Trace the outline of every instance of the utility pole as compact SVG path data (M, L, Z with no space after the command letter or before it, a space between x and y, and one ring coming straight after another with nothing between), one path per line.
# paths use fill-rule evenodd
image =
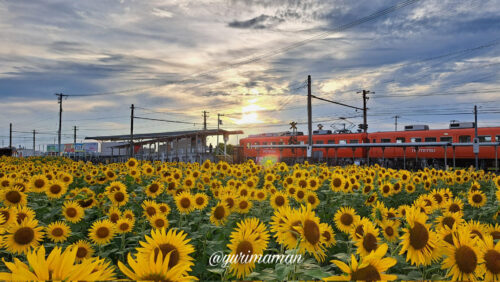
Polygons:
M395 119L395 131L397 131L397 121L399 117L400 119L400 116L399 115L396 115L392 117Z
M35 156L36 149L35 142L35 136L36 132L37 131L33 130L33 156Z
M370 98L366 96L368 95L366 94L373 93L368 90L362 90L363 100L363 129L364 133L367 133L368 124L367 123L367 100Z
M10 123L10 127L9 138L9 148L12 148L12 123Z
M63 97L64 97L68 96L63 94L63 93L58 93L54 94L58 97L59 109L59 119L58 138L58 151L57 151L59 155L62 155L61 148L61 140L62 122L62 110L63 112L62 105Z
M207 111L203 111L203 116L204 120L203 124L203 128L206 132L207 128L207 120L208 114L207 116L208 112Z
M134 156L133 139L133 134L134 116L134 104L132 104L130 108L131 110L131 116L130 133L130 157L132 157Z
M308 75L307 83L308 89L307 104L308 124L308 139L307 156L308 162L311 158L312 154L312 103L311 82L311 77L312 76Z
M474 117L475 121L474 122L475 134L474 143L477 143L479 142L478 137L478 132L477 115L477 105L475 105L474 108ZM479 149L478 143L477 145L475 146L478 148L474 150L475 158L475 166L476 170L479 169L478 157Z
M222 116L224 116L224 114L222 114L218 113L217 116L218 114L217 130L217 143L215 147L216 152L218 151L219 139L219 129L222 122L220 118Z

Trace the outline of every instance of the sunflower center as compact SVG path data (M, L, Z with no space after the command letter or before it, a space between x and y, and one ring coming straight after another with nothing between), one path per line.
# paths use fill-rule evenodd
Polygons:
M433 197L436 201L439 205L441 203L443 199L441 195L439 194L434 194Z
M283 206L285 202L285 200L283 196L280 195L275 198L275 202L277 206Z
M155 261L156 261L159 252L161 251L163 258L163 259L170 253L169 263L168 264L169 268L171 268L178 264L180 257L178 250L175 246L168 243L164 243L166 244L161 244L157 247L154 249Z
M292 187L288 190L291 195L295 194L296 190L294 187ZM302 192L302 198L304 195L305 194L301 191L300 190L297 194L298 196L298 193Z
M453 241L452 234L450 234L452 233L448 234L443 238L445 242L446 242L452 245L454 244Z
M318 224L317 225L314 221L307 219L304 223L304 231L307 241L313 245L317 244L320 240L320 230Z
M147 281L163 281L168 282L172 281L168 279L161 274L157 273L159 274L154 273L150 273L150 274L145 275L147 276L140 277L140 280Z
M83 247L78 247L77 254L76 253L77 258L78 258L82 259L86 257L88 253L87 249Z
M114 199L118 202L120 202L124 201L125 197L125 196L120 190L118 193L117 191L114 195Z
M197 199L196 197L196 201L195 199L197 205L203 205L204 203L204 198L202 197L198 197Z
M149 189L151 193L156 193L159 189L159 188L158 184L154 183L150 185Z
M155 225L157 228L161 228L165 226L165 224L164 220L160 218L161 219L156 219L155 221Z
M390 219L394 219L396 216L394 213L390 212L387 213L387 218Z
M17 203L21 201L21 194L17 191L10 191L5 194L5 198L11 203Z
M364 228L363 224L358 225L355 229L355 234L359 236L360 237L362 237L364 234Z
M248 202L244 201L241 201L239 204L239 208L244 210L245 209L248 207Z
M59 228L54 228L51 233L54 237L61 237L64 233L62 229L62 228L57 227Z
M322 234L322 235L325 239L325 241L328 241L326 242L330 241L331 237L331 236L330 232L326 231L325 230Z
M39 189L40 188L42 188L45 184L45 182L41 179L37 179L36 181L35 179L34 186Z
M468 274L473 272L476 268L478 260L477 259L476 253L468 246L461 246L456 250L455 255L455 260L457 265L461 272Z
M153 207L147 207L146 209L146 213L150 216L152 216L156 214L156 209Z
M386 185L384 186L383 187L383 191L384 193L388 193L390 191L390 187Z
M14 240L17 244L22 245L26 245L30 243L31 243L35 236L34 230L32 228L26 227L22 227L15 232L14 236Z
M473 195L472 199L474 203L481 203L483 198L482 197L482 196L478 194L474 194L476 195Z
M348 226L352 224L353 220L353 219L352 215L348 214L349 213L345 213L341 215L340 220L342 224Z
M219 220L225 217L225 211L224 207L220 206L218 206L214 211L214 217Z
M110 232L110 230L106 227L99 227L96 232L97 237L102 238L107 238L109 236Z
M427 245L429 238L429 233L425 226L418 222L414 222L414 227L410 229L410 244L414 249L418 250L422 249Z
M377 281L381 279L380 273L378 271L374 266L370 265L367 266L352 272L351 275L351 280L356 281L360 280L369 281Z
M316 198L315 197L311 195L311 197L310 195L307 199L310 204L315 204L316 202Z
M228 206L230 209L233 208L234 204L234 200L231 198L226 198L225 200L228 205Z
M116 223L119 219L119 215L116 213L114 213L110 215L110 221L114 223Z
M373 234L369 233L367 233L363 240L363 247L369 252L376 250L378 245L377 243L377 239Z
M388 236L392 236L394 234L394 230L391 226L387 226L384 230L385 230L385 232Z
M498 251L490 249L491 250L488 250L484 256L485 263L488 270L490 272L494 274L499 274L500 272L500 254Z
M333 179L333 186L336 187L340 187L342 183L341 179L337 178Z
M243 263L243 257L240 257L244 255L245 255L249 256L253 254L253 244L248 241L244 240L238 244L236 251L236 255L240 255L239 260L238 258L239 263Z
M448 209L449 209L449 211L456 213L454 212L459 212L461 210L459 205L454 203L450 205Z
M66 215L71 218L75 217L77 214L77 212L75 208L71 207L66 210Z
M442 222L444 226L449 226L447 227L452 228L455 223L455 219L452 217L445 217Z
M17 214L17 222L20 223L26 218L28 217L27 214L23 213L21 213L21 212Z
M53 194L57 194L61 192L62 191L62 187L60 185L56 184L55 185L51 185L50 190L51 193Z
M190 207L191 203L189 198L188 198L185 197L181 199L180 203L182 208L186 209Z
M299 199L303 199L305 195L304 191L299 191L297 192L297 196Z
M120 224L119 227L121 231L125 231L128 230L129 226L129 224L125 222L124 222Z

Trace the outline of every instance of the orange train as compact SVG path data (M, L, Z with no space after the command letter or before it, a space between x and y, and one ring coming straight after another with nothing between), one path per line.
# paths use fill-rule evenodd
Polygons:
M447 147L446 157L448 165L453 165L453 155L456 166L466 166L474 164L475 157L472 146L460 146L460 143L472 143L475 135L474 123L451 123L449 129L441 129L431 130L425 125L413 125L405 126L405 131L394 131L367 133L333 133L328 130L313 130L313 144L345 144L378 143L450 142L458 145ZM374 163L384 162L385 165L400 166L407 165L411 168L417 166L444 166L445 148L441 146L431 147L420 146L417 150L414 146L405 148L399 147L389 147L355 148L314 148L312 155L313 161L326 162L333 164L346 164L354 162L362 164L367 162ZM306 156L306 148L284 148L280 149L274 148L252 148L252 145L275 145L308 144L308 136L299 131L295 136L288 132L268 133L249 136L240 140L240 154L243 159L252 159L258 161L270 157L275 160L290 163L304 160ZM480 146L479 156L481 168L497 166L497 145L490 146ZM478 131L478 138L480 143L500 142L500 127L480 127Z

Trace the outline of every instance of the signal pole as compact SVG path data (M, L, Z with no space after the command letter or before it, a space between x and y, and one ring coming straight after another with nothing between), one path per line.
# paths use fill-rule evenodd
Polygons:
M61 155L62 155L61 148L61 139L62 121L62 110L63 112L62 105L63 97L67 97L69 95L65 95L62 93L57 93L55 94L58 98L59 108L59 119L58 138L58 154Z
M396 115L392 117L395 119L395 131L397 131L397 121L399 117L400 119L400 116L399 115Z
M133 134L134 116L134 104L131 104L131 108L130 106L131 112L131 116L130 133L130 149L129 154L130 152L130 157L132 157L134 156L133 139Z
M75 126L73 127L74 131L74 142L73 144L74 156L76 160L76 148L77 132L76 134L77 130L77 126Z
M312 155L312 103L311 82L311 77L312 76L308 75L307 84L308 89L307 102L308 125L308 140L307 155L307 159L310 160Z

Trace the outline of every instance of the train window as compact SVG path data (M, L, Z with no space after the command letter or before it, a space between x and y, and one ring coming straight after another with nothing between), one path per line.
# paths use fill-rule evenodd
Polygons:
M478 136L479 142L492 142L492 140L491 136Z
M448 137L440 137L440 142L452 142L452 137L450 136L446 136Z
M411 139L410 137L410 142L414 143L415 142L420 142L423 140L420 138L416 137L412 137Z
M266 145L267 145L267 142L264 142L261 144Z
M328 144L335 144L335 140L328 140Z
M319 140L315 142L317 143L315 144L323 144L325 143L321 140Z
M246 143L248 150L250 147L251 143L249 142L247 143Z
M396 139L396 143L405 143L405 138L403 137L397 137Z
M425 140L425 142L436 142L437 140L437 138L435 137L427 137L423 140Z
M346 140L339 140L339 144L346 144L347 143Z
M372 139L372 143L376 143L376 139Z
M278 145L284 145L284 142L282 141L278 143L280 144Z
M260 143L259 142L255 142L254 146L255 145L260 145Z
M304 141L300 141L300 144L303 145L304 145Z
M469 135L462 135L464 136L459 136L459 143L470 143L471 141L471 136Z
M276 142L271 142L271 145L276 145Z
M497 135L496 138L496 142L500 142L500 135Z
M391 139L387 138L383 138L382 140L381 138L381 143L391 143Z
M360 142L357 140L350 140L350 143L353 144L357 144Z

